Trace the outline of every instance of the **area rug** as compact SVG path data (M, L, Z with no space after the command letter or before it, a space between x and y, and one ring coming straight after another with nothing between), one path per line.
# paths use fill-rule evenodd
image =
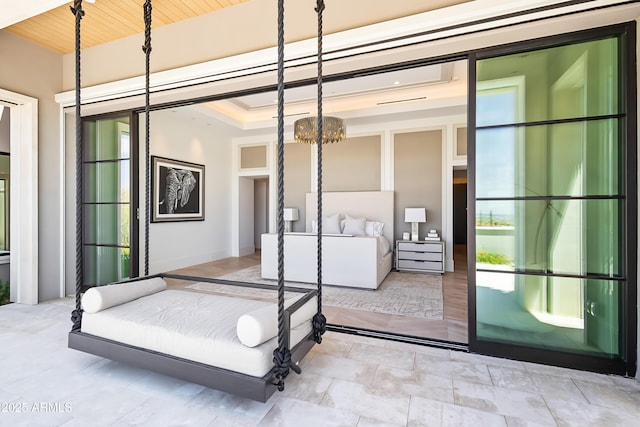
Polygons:
M377 290L357 289L325 285L323 289L323 304L327 306L404 316L416 317L433 320L443 320L442 276L438 275L403 273L391 271ZM210 283L200 282L187 286L188 289L228 295L261 298L274 298L274 291L222 285ZM275 287L277 283L273 280L261 279L260 266L258 265L219 277L220 279L243 282L267 284ZM296 282L285 282L286 286L314 288L315 285Z

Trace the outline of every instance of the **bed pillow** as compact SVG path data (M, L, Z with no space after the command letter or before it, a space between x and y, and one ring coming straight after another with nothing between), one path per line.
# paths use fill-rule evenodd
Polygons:
M338 213L331 216L323 216L322 229L322 234L341 234L344 226L340 220L340 214ZM317 233L317 222L314 220L312 220L312 233Z
M355 236L366 236L365 227L366 220L364 217L358 218L351 217L348 215L346 215L344 228L343 233L348 234Z
M376 221L366 221L365 228L365 234L368 236L373 237L377 237L382 235L382 232L384 227L384 223Z
M162 278L156 277L154 278L124 283L95 287L91 288L83 294L81 302L83 310L88 313L96 313L102 310L128 302L149 295L165 290L167 285Z
M270 304L266 306L244 314L238 319L237 324L236 331L238 338L242 344L248 347L255 347L277 336L278 332L277 317L277 304ZM299 309L291 315L291 330L312 319L317 311L317 298L315 297L306 303ZM303 296L301 296L285 301L285 307L288 307Z
M311 223L311 232L313 233L317 233L317 222L316 220L312 220ZM342 219L341 221L340 219L340 229L343 230L344 230L345 224L346 219Z

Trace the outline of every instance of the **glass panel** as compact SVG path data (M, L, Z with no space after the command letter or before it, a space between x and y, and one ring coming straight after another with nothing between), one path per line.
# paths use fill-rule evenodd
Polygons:
M614 114L619 112L618 92L618 38L609 38L590 42L550 48L531 52L521 53L480 60L477 65L477 99L476 118L477 126L484 126L548 120ZM507 104L512 104L512 109L503 108Z
M99 205L84 205L84 243L94 244L115 245L128 246L130 239L129 233L130 213L130 204L103 204Z
M102 285L130 277L131 273L130 257L131 163L131 146L128 116L112 119L102 119L95 121L85 121L83 131L83 153L84 161L82 174L83 196L83 279L85 285ZM93 245L112 245L121 247L106 247Z
M479 269L523 270L577 275L596 274L617 277L622 275L623 233L623 223L620 216L624 209L622 200L562 200L476 201L476 262Z
M566 196L577 197L599 195L617 195L623 192L620 167L621 161L618 148L620 119L603 120L523 127L507 127L483 129L476 130L476 194L478 198L522 197L535 196Z
M129 125L129 120L127 116L122 118L100 120L96 122L87 122L85 125L85 143L83 147L83 153L84 161L109 160L128 158L130 157Z
M130 160L119 161L95 163L86 163L83 165L84 169L84 179L83 183L84 199L84 203L102 202L130 202Z
M0 250L7 250L7 235L6 231L8 227L7 220L8 213L7 204L7 196L6 179L0 179Z
M477 334L479 340L487 340L524 345L541 348L560 349L575 353L593 353L619 356L621 339L619 326L620 306L620 291L618 282L612 281L549 277L478 271L476 276Z
M130 274L130 248L103 247L86 245L83 249L83 275L85 284L90 286L97 285L98 286L129 278Z

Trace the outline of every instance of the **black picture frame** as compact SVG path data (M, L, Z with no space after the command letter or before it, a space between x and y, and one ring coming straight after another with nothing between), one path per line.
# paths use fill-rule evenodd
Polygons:
M204 187L205 169L204 165L157 156L151 156L152 171L151 190L151 223L163 222L204 221L205 192Z

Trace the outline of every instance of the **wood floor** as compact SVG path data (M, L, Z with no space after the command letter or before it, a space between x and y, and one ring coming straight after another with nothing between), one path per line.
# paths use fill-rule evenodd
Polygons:
M458 245L455 250L454 257L456 268L454 272L448 272L443 275L443 320L431 320L414 317L369 312L326 306L322 308L329 324L353 327L461 343L468 343L467 264L465 245ZM260 264L260 252L242 257L233 257L193 266L171 272L173 273L201 277L217 277ZM170 281L169 286L173 288L185 286L185 282Z

